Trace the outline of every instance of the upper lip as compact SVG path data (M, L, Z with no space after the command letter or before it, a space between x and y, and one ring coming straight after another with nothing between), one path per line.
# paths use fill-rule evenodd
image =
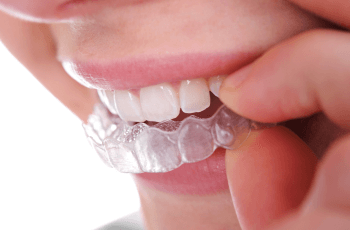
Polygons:
M224 53L196 53L155 57L148 57L126 58L103 63L98 62L73 60L63 60L62 62L69 74L75 79L89 87L107 90L122 90L135 89L167 82L176 82L182 80L187 80L197 78L206 78L218 75L228 74L232 73L246 64L253 61L258 55L254 53L234 52L228 52Z
M120 7L130 5L141 4L154 1L155 0L117 0L119 1L111 0L102 0L104 1L98 0L67 0L57 6L56 11L56 16L59 16L59 18L65 19L93 13L98 11L101 7L111 6L116 7Z

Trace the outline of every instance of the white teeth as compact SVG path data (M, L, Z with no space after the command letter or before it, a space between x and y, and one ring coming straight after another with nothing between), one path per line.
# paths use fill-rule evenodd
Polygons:
M216 96L218 97L220 86L227 75L221 75L219 76L211 77L208 81L202 78L182 81L177 92L170 83L165 83L140 89L140 95L139 97L135 95L128 90L117 90L113 91L107 90L97 90L101 100L112 113L117 114L125 121L142 122L146 120L159 122L176 118L180 112L180 106L184 113L194 113L203 111L210 106L210 94L209 90Z
M111 91L107 90L106 92L105 90L105 94L107 101L107 106L112 113L114 114L118 114L118 112L115 104L114 95L114 91Z
M105 104L106 104L106 100L107 100L105 95L105 91L107 90L97 90L98 95L101 101Z
M205 79L199 78L201 79L186 80L181 82L180 90L179 91L181 106L182 111L185 113L190 113L199 112L204 110L210 106L210 96L209 89L207 83Z
M115 104L114 99L114 91L104 90L97 90L98 94L102 102L104 103L111 113L116 114L118 114Z
M140 100L137 96L133 95L130 91L124 90L126 91L122 91L116 90L115 93L115 101L116 107L119 113L119 115L123 120L128 121L141 122L145 121L141 107Z
M211 91L215 96L219 97L219 90L222 83L226 76L222 75L218 76L212 77L209 79L209 87Z
M155 86L151 86L140 89L140 100L143 113L146 120L159 122L175 118L179 115L180 110L180 106L179 99L176 92L171 85L167 83L163 83Z

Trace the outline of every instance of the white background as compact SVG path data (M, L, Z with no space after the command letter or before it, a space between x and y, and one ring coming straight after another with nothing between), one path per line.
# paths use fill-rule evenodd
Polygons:
M120 173L105 166L90 147L85 137L80 120L76 117L44 88L6 49L0 42L0 142L0 229L9 230L16 229L55 230L53 229L66 230L93 229L117 219L139 209L139 201L136 189L129 175Z

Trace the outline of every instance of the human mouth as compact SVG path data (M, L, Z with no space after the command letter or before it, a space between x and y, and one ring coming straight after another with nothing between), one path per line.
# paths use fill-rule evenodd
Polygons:
M230 56L234 57L223 62L224 57L215 61L222 64L216 67L212 66L208 69L203 60L197 60L207 72L203 72L199 67L198 63L193 62L192 67L197 70L191 73L194 75L184 74L186 67L174 74L170 70L169 75L162 76L169 70L152 66L154 76L161 76L157 78L151 78L152 74L145 70L145 78L139 78L138 75L127 74L127 78L118 74L125 72L123 69L113 74L105 69L106 72L95 72L100 68L93 65L73 65L66 61L65 68L74 77L87 86L98 89L101 99L112 114L117 114L126 121L141 122L159 122L172 119L179 119L180 110L188 115L195 113L212 110L207 117L213 114L221 103L216 96L210 95L210 91L217 96L220 85L226 74L244 63L242 60L248 61L246 57L237 62L237 56ZM195 172L197 179L193 180L198 182L201 177L209 187L204 193L210 193L227 188L223 150L214 148L214 141L209 141L212 150L204 157L204 153L198 154L202 157L200 162L192 161L187 162L197 162L181 166L181 160L170 170L168 165L160 167L159 172L173 170L168 173L155 174L141 173L136 177L146 179L149 185L158 185L157 189L166 188L167 193L174 190L172 181L179 175L187 175ZM142 152L142 148L130 148L143 140L136 139L127 143L114 142L110 150L104 156L107 161L117 164L122 159L137 155L136 166L141 168L139 172L156 172L161 162L167 162L164 158L168 158L174 154L168 151L154 156L155 151L146 151L138 155L137 150ZM202 193L198 191L191 191L187 189L195 187L202 188L206 186L196 186L192 184L184 185L179 193ZM198 145L189 145L193 156L198 156L197 149L191 148ZM173 66L169 65L169 69L176 72ZM208 179L207 175L218 175ZM211 137L211 133L209 128L206 132ZM99 145L99 147L107 149L109 147ZM121 162L123 167L127 166L125 162ZM148 141L154 144L160 141ZM212 152L216 149L220 154ZM178 181L178 187L183 183ZM124 151L116 153L118 149ZM121 81L123 85L116 84ZM163 150L157 146L157 150ZM214 166L208 168L208 164ZM199 124L203 124L198 119ZM104 141L101 143L111 143ZM166 138L164 140L172 139Z
M91 61L72 60L60 58L66 72L79 82L88 87L98 89L102 100L113 114L117 114L126 121L142 122L146 120L151 121L159 122L176 118L179 114L181 109L183 113L188 114L200 112L208 108L211 104L209 91L218 96L220 84L226 75L231 73L253 60L257 55L253 53L233 52L225 53L202 53L171 55L163 55L156 58L143 56L130 58L116 59L112 61ZM211 115L216 111L211 110Z

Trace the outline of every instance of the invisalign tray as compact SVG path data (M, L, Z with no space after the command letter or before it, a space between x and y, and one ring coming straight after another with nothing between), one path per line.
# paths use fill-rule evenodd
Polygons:
M94 113L89 116L88 120L88 124L83 124L84 129L90 143L104 162L110 167L115 167L118 171L128 173L137 173L150 172L154 173L167 172L177 168L184 163L191 163L203 160L209 157L219 147L227 149L236 149L246 140L252 129L260 129L275 126L275 124L268 124L256 122L239 116L223 105L218 110L211 118L204 119L193 116L188 117L182 121L175 121L169 120L150 126L144 123L138 123L133 125L120 119L119 116L111 114L103 104L97 104L94 109Z

